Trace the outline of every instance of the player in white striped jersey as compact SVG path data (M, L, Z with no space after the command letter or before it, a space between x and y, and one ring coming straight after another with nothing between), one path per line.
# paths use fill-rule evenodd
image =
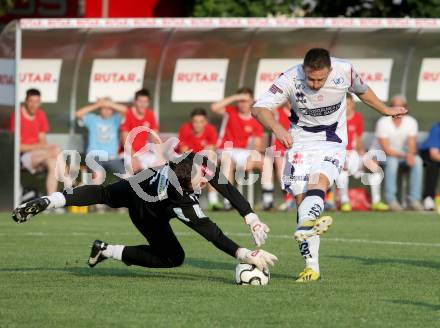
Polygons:
M356 94L363 102L383 115L398 116L407 113L405 108L391 108L385 105L363 81L348 61L331 57L327 49L315 48L308 51L304 58L303 64L296 65L281 74L271 87L253 106L253 114L261 124L270 129L275 135L288 149L286 156L286 167L283 178L286 185L294 195L298 206L297 227L294 236L300 245L300 251L307 265L296 281L305 282L321 279L318 260L319 250L319 235L326 231L333 221L329 216L320 217L324 207L324 194L334 183L340 172L345 160L345 150L347 142L346 111L346 93L351 92ZM271 111L287 101L292 104L289 133L275 120Z

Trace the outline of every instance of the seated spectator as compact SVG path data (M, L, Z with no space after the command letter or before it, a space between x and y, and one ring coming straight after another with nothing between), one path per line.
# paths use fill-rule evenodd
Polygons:
M121 138L124 149L124 159L127 165L131 166L134 173L146 168L155 166L160 164L157 155L150 149L143 149L148 144L149 138L156 143L160 143L152 134L144 130L137 132L133 131L135 128L141 127L150 129L154 133L158 133L158 125L153 111L149 108L150 104L150 92L146 89L141 89L135 93L133 106L128 109L126 113L125 118L121 126ZM132 139L127 142L127 138L132 131L133 132Z
M430 130L427 140L420 146L420 152L424 162L425 170L425 182L423 194L424 199L423 203L425 210L433 210L435 207L435 194L436 188L438 181L440 165L440 122L435 123Z
M275 171L280 182L280 186L283 191L283 203L279 206L279 210L287 210L293 206L293 196L291 193L284 190L283 175L286 149L279 140L276 139L274 135L271 136L271 144L274 148L275 156L265 156L264 160L262 176L261 180L263 193L263 210L271 210L274 206L273 201L273 191L274 187L273 178L273 163L275 166ZM291 109L291 105L287 102L279 107L274 113L278 122L287 130L289 129L291 123L290 119Z
M47 170L46 183L47 194L49 195L57 191L58 187L58 177L64 176L64 172L56 172L56 164L57 158L60 153L60 149L57 145L48 143L46 139L46 134L49 130L49 124L45 113L41 107L41 94L39 90L35 89L27 89L26 96L24 104L20 107L20 148L21 156L20 158L22 167L26 169L33 174L43 170ZM15 132L15 117L13 112L10 118L10 124L9 131ZM71 181L64 181L68 184L71 184Z
M395 211L399 211L403 209L397 200L396 196L397 188L397 176L399 166L405 166L410 169L409 188L409 209L418 210L424 210L421 203L422 173L423 163L421 159L417 154L417 143L418 125L416 120L412 117L408 115L396 117L389 116L380 118L377 123L376 128L376 134L377 140L381 148L385 153L387 158L384 164L385 184L385 198L391 210ZM398 107L407 107L407 102L403 96L397 95L392 98L391 102L391 106Z
M208 123L207 113L205 109L201 108L195 108L191 113L191 120L181 125L179 129L179 143L178 148L180 153L191 151L196 153L203 150L216 150L217 134L215 127Z
M179 140L178 150L180 154L187 151L195 152L196 153L205 150L216 151L217 133L215 127L208 123L207 113L205 109L201 108L194 108L191 113L191 120L181 125L178 138ZM215 189L208 183L208 201L210 209L215 210L220 208L218 199L218 195Z
M348 212L352 210L348 192L349 184L349 176L360 178L363 172L363 157L365 154L365 150L363 142L364 121L361 113L356 111L355 104L353 97L350 93L347 93L346 101L347 103L347 109L346 113L347 117L347 154L345 166L338 178L337 185L340 189L341 211ZM379 180L378 173L369 173L369 177L373 180L371 184L371 192L372 204L371 209L377 211L386 211L389 209L387 204L383 203L381 200L381 192L380 188L381 184L377 184L375 180Z
M232 184L234 181L234 174L235 168L245 171L250 171L256 169L261 170L261 161L250 160L251 154L253 150L260 152L262 151L263 128L251 114L251 108L253 101L253 93L252 89L243 87L239 89L235 94L212 104L211 109L213 113L224 117L224 120L218 146L221 155L222 167L223 172ZM230 204L226 201L225 208L229 208Z
M119 140L119 128L121 121L121 117L125 114L127 110L125 106L114 102L109 98L97 99L97 102L83 107L76 112L76 117L88 130L88 141L87 154L92 152L97 155L105 153L106 159L97 160L98 164L108 171L114 173L125 174L125 169L122 159L118 158ZM94 184L102 184L104 181L104 174L100 171L93 171L96 175L94 178ZM98 114L94 113L98 109Z

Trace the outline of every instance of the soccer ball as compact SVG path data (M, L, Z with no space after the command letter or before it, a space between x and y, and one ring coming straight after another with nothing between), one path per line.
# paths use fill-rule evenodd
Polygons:
M255 265L252 265L243 263L239 263L236 267L235 274L235 280L236 284L243 285L267 285L270 278L270 274L268 270L260 271L262 270L257 269Z

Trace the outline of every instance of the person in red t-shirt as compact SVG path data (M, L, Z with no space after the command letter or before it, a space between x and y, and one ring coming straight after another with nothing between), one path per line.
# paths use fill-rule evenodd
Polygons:
M363 170L363 162L362 158L365 153L363 141L364 122L361 114L355 110L355 103L353 97L350 93L347 93L346 99L347 103L347 150L346 163L338 179L337 185L340 189L341 211L348 212L352 210L348 193L349 181L349 176L351 175L356 178L360 178ZM371 187L372 201L373 199L372 209L382 211L388 210L388 207L385 203L381 202L380 185L373 185L372 183Z
M207 113L205 109L201 108L194 108L191 113L191 120L181 125L178 136L179 142L177 149L179 153L190 151L195 153L206 150L213 151L216 149L217 137L217 133L215 127L208 123ZM215 210L220 208L218 199L218 195L215 189L210 185L208 185L208 202L211 209Z
M217 133L215 127L208 123L207 114L206 110L202 108L195 108L191 113L191 120L181 125L179 132L179 143L178 147L179 153L190 151L196 153L203 150L215 150L217 141Z
M155 143L160 143L160 141L154 134L158 132L158 125L153 111L149 109L150 101L150 92L146 89L141 89L135 93L133 107L129 108L125 114L125 118L121 125L121 139L124 149L124 159L126 163L132 167L133 173L153 166L160 165L160 160L152 150L147 148L143 150L148 143L149 139ZM152 133L144 130L136 131L132 130L138 127L146 127L152 131ZM130 136L130 140L126 139Z
M251 108L253 101L253 92L251 88L242 87L235 94L212 104L211 107L212 112L224 118L222 129L218 145L219 152L221 153L222 169L224 173L231 183L234 181L234 168L249 171L256 169L261 170L262 166L261 160L250 160L254 150L259 153L262 151L262 146L264 129L251 114ZM226 208L229 208L229 204L225 203Z
M280 210L288 210L293 204L293 197L291 193L284 191L284 184L282 180L285 160L285 155L286 149L278 139L272 134L270 143L274 148L275 153L274 156L265 156L264 160L262 176L263 204L263 210L270 210L274 207L273 202L273 192L274 188L273 177L273 164L275 165L276 173L279 179L281 188L283 191L284 202L279 207ZM291 106L287 101L274 111L274 114L278 122L287 130L289 129L291 123L290 118Z
M21 165L30 172L33 173L43 170L47 170L46 183L46 187L48 195L50 195L58 190L58 184L56 168L56 163L57 157L60 152L60 148L56 145L47 143L46 134L49 130L49 126L46 115L41 108L41 94L39 90L35 89L27 89L25 101L20 110L20 141ZM15 116L13 112L10 117L10 124L9 128L10 132L15 132Z

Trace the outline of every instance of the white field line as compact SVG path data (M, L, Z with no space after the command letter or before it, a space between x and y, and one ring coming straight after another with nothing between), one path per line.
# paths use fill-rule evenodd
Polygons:
M401 241L378 240L362 239L340 238L336 238L322 237L322 241L323 240L327 242L346 243L373 244L381 245L400 246L430 247L440 248L440 243L405 242ZM91 232L79 232L57 233L35 232L26 232L24 233L10 234L4 233L0 233L0 236L4 236L12 238L16 236L34 236L38 237L53 236L84 236L91 235ZM269 234L269 239L290 239L293 241L293 235L273 234ZM225 232L225 234L231 237L250 237L250 233ZM176 232L176 236L193 236L197 233L189 232ZM101 234L106 235L132 235L135 233L119 233L101 232Z

